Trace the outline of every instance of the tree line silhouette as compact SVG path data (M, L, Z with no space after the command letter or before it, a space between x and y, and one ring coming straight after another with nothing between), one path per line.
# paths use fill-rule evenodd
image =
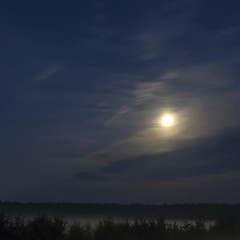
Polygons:
M138 216L151 218L151 217L155 218L159 216L165 216L168 218L190 218L194 219L201 216L207 219L214 219L220 215L234 215L240 217L240 204L193 204L178 204L170 205L166 204L160 205L132 204L111 204L89 203L56 203L52 202L46 203L33 203L29 202L25 203L21 202L0 202L0 210L13 215L29 215L33 216L45 214L49 215L72 216L102 216L109 217L107 216L118 217L138 217Z
M116 222L111 218L107 218L99 222L96 227L91 227L90 225L77 222L70 224L59 217L49 217L45 215L26 220L22 217L10 217L3 212L0 212L0 239L3 240L177 240L231 240L240 240L240 221L235 217L220 217L215 220L214 224L210 226L206 226L205 221L199 217L193 224L186 221L180 226L175 223L170 224L165 221L165 218L150 219L140 218L135 218L132 222L127 219L120 222Z

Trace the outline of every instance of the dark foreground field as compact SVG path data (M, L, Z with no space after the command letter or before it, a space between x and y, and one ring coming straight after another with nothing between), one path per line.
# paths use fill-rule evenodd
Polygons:
M19 217L9 217L2 212L0 215L0 239L3 240L142 240L189 240L201 240L205 239L210 240L240 240L240 223L238 219L234 217L221 217L217 218L212 226L207 227L203 219L197 219L193 225L186 221L181 227L176 224L167 224L164 218L161 218L149 220L142 218L135 218L135 220L131 222L127 220L120 222L116 222L110 218L102 221L94 228L89 225L83 225L78 222L71 224L66 223L62 218L56 217L39 216L29 220Z

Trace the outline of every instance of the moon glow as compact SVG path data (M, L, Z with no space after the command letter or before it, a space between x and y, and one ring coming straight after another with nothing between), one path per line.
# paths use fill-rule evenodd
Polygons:
M166 127L170 127L173 123L173 119L172 116L171 116L167 114L168 115L164 115L161 119L161 122L162 126Z

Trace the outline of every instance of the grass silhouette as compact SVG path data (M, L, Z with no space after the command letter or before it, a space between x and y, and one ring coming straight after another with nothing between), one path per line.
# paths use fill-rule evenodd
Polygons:
M207 228L204 219L198 219L193 223L186 222L181 226L175 223L170 224L166 222L164 218L152 219L136 218L131 222L127 219L120 222L116 222L111 218L107 218L99 222L95 228L87 224L81 224L80 222L76 222L69 224L60 217L49 217L45 215L36 217L27 221L22 217L9 217L4 212L0 212L0 239L3 240L177 240L228 240L240 240L240 223L238 219L234 217L220 217L215 220L214 224Z

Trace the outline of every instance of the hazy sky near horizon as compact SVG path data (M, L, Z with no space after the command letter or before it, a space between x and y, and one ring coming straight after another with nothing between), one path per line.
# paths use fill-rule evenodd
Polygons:
M0 200L23 201L45 201L151 203L215 202L235 203L240 201L240 67L240 2L236 0L129 0L113 1L107 0L55 1L22 1L11 0L0 2L0 57L1 61L0 80L1 116L0 123ZM173 115L174 125L165 129L160 123L160 119L166 113Z

